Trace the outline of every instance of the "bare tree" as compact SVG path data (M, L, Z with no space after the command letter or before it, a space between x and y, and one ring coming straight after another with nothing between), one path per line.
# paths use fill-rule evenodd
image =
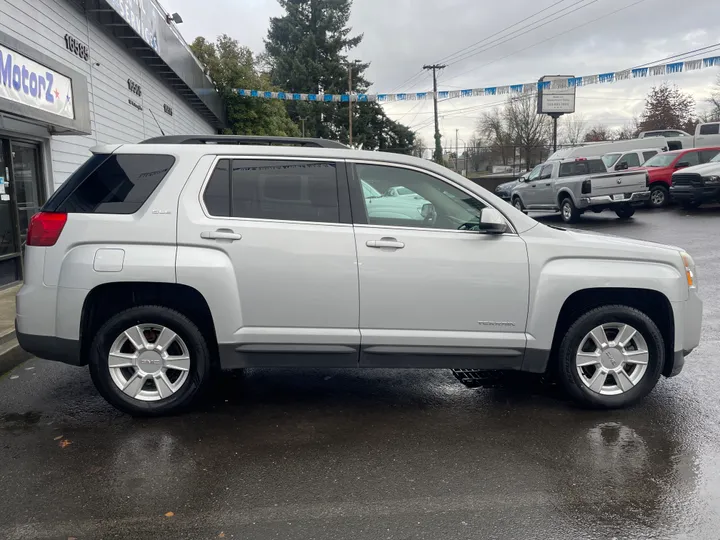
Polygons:
M713 91L710 98L707 100L711 107L711 109L706 116L705 121L720 121L720 77L719 75Z
M596 124L587 132L584 138L584 142L591 142L610 141L615 139L615 133L610 129L608 127L601 124Z
M560 130L561 136L560 135L561 144L575 146L584 141L583 140L587 129L587 121L585 117L582 113L577 113L564 116L562 122Z
M551 123L549 116L537 114L537 102L533 95L509 99L504 111L504 115L513 141L520 149L527 170L541 161L550 137Z
M483 114L478 121L476 129L477 133L488 141L491 152L493 158L500 158L502 165L507 165L514 152L513 145L513 137L505 118L504 111L500 108L495 108L490 111Z
M420 136L416 135L414 139L413 144L411 150L411 155L422 158L427 147L424 141Z

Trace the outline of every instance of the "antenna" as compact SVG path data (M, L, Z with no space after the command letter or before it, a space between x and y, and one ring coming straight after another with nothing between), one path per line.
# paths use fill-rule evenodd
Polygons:
M153 112L149 107L148 109L152 116L161 132L161 136L165 136L165 134L163 130L155 116Z

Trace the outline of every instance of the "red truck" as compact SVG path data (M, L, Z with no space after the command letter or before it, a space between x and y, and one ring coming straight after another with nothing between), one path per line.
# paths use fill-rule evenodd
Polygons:
M697 165L707 163L720 152L720 147L703 147L659 153L648 160L639 169L648 171L651 195L648 203L653 209L665 206L670 202L669 189L671 185L672 174L679 169Z

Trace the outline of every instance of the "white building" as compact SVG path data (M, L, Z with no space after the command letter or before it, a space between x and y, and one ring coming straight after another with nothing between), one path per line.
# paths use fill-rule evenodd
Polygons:
M220 97L157 0L0 0L0 286L22 279L22 250L29 219L52 193L89 155L89 148L102 143L135 142L161 134L216 133L225 124L224 106Z

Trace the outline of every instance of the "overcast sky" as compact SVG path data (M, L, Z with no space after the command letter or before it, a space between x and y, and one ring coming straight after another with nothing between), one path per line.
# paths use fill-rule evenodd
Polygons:
M465 49L465 56L457 55L443 62L449 65L439 76L440 91L531 82L546 74L588 75L622 70L720 42L719 0L502 0L354 0L350 24L355 34L364 33L363 42L350 56L371 63L366 77L373 82L372 93L432 90L430 74L421 74L422 64L438 62ZM179 12L185 21L177 27L189 43L199 34L211 39L225 32L258 53L263 50L270 17L283 14L277 0L159 0L169 12ZM687 73L578 88L576 113L583 115L589 125L601 122L614 127L622 126L642 110L644 97L651 86L668 80L695 97L699 111L704 108L720 71L717 67ZM448 100L440 104L441 134L454 145L456 128L459 132L460 146L471 137L479 115L504 99L498 96ZM386 113L416 130L427 144L432 144L432 101L385 104ZM679 60L720 55L720 46Z

